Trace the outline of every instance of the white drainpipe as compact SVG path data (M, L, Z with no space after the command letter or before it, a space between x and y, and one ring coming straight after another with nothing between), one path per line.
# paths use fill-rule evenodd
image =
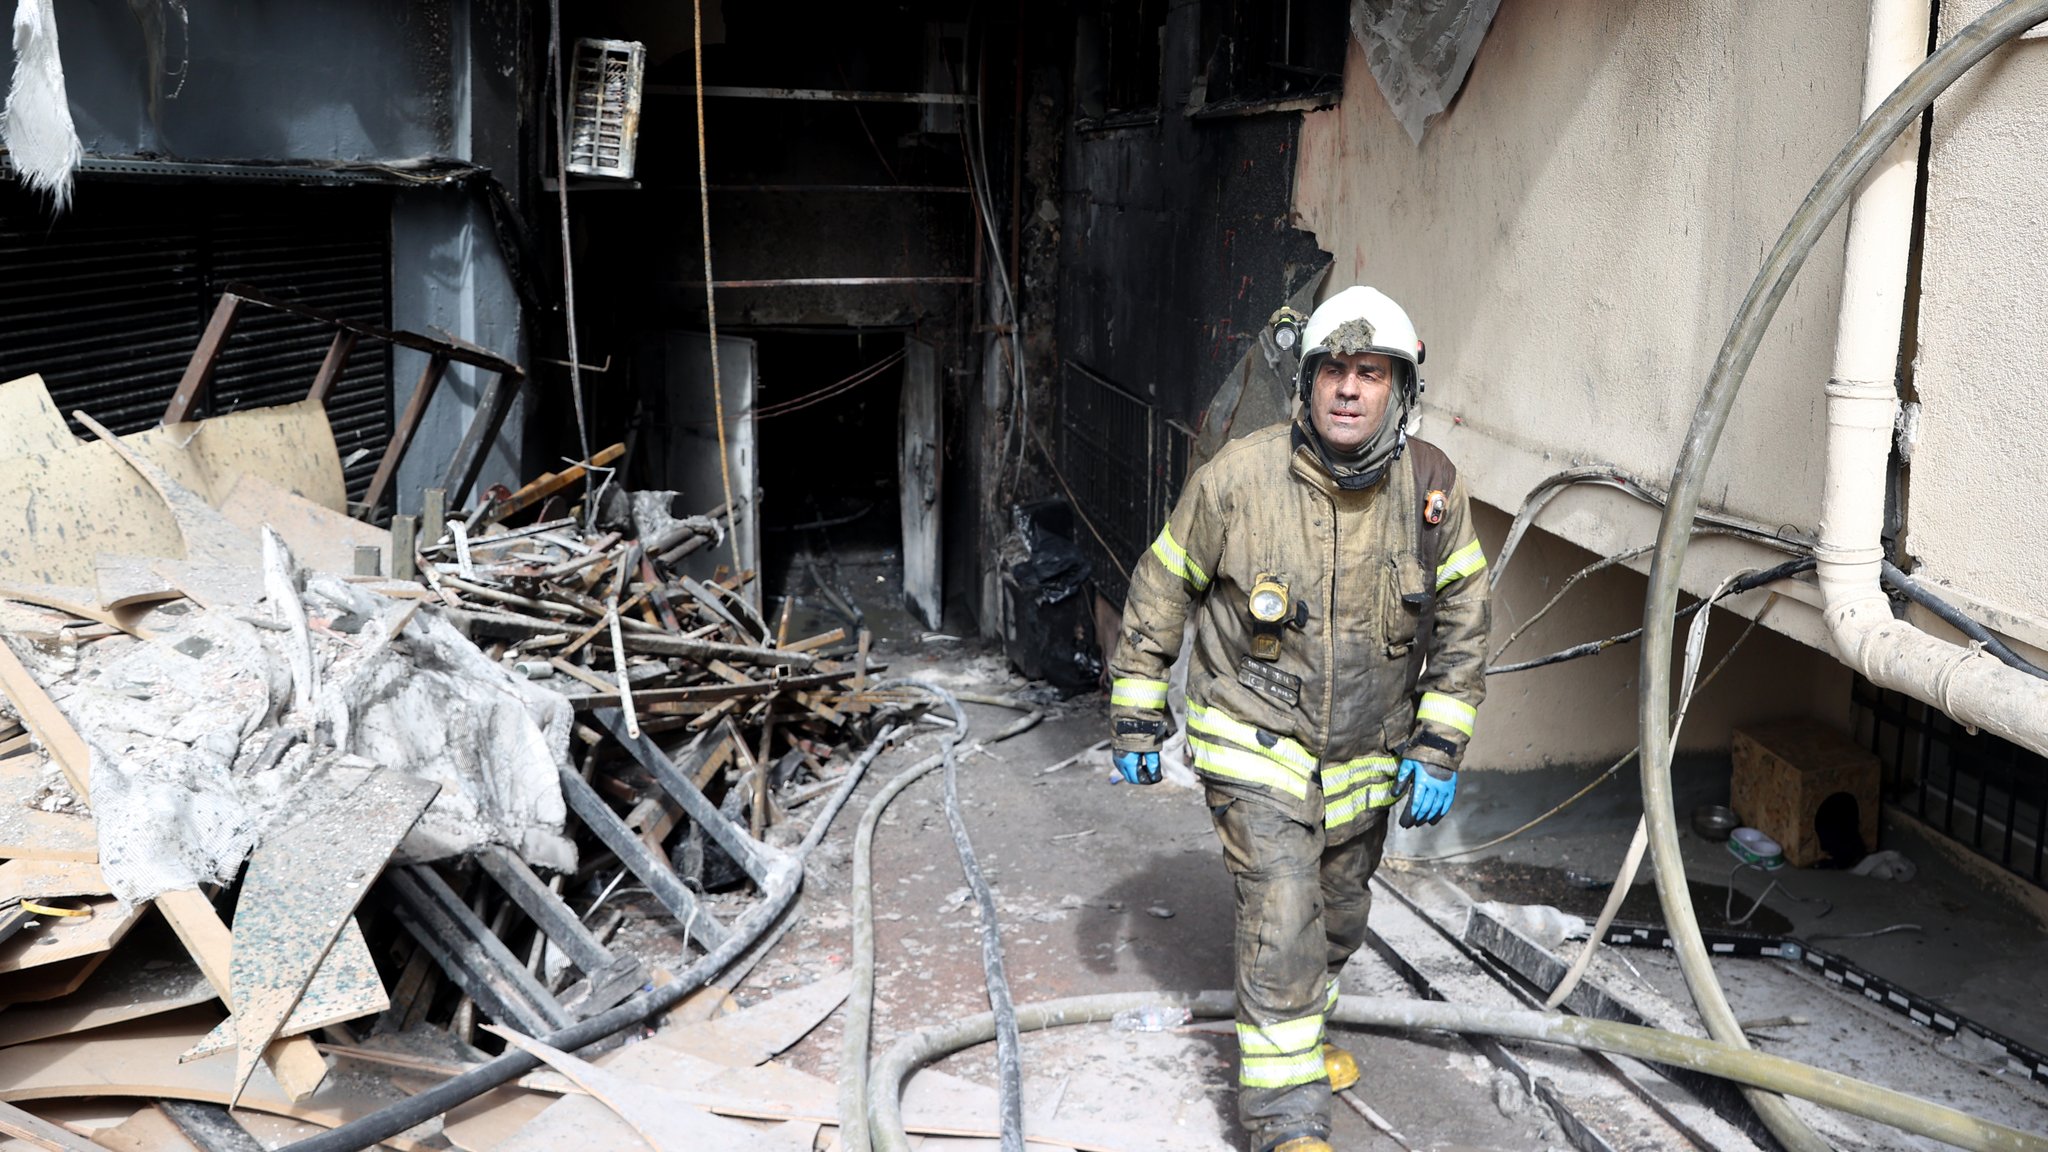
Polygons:
M1903 316L1919 143L1918 126L1902 135L1868 179L1851 209L1846 241L1844 283L1833 369L1827 388L1828 440L1816 569L1828 628L1840 658L1876 685L1910 694L1964 723L2048 755L2048 683L2015 670L1976 648L1953 645L1894 618L1880 581L1885 486L1898 406L1895 379ZM1926 57L1928 0L1873 0L1863 102L1866 116Z

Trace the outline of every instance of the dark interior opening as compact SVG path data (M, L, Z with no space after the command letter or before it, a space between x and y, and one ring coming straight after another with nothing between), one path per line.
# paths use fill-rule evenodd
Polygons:
M920 629L904 608L897 444L904 338L896 332L809 331L749 332L757 342L757 438L762 486L760 514L763 607L773 621L789 599L792 640L844 626L850 638L863 626L882 639L913 639Z

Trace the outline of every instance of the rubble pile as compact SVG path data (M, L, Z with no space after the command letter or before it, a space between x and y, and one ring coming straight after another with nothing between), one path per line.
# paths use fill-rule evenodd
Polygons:
M857 755L920 700L873 689L866 634L791 637L755 607L751 573L721 565L726 513L674 516L675 493L630 493L588 480L623 449L448 515L440 490L388 532L351 517L325 416L315 401L117 437L80 414L97 439L77 441L34 377L0 386L0 409L36 418L0 432L0 498L28 509L31 539L0 554L0 1033L0 1077L8 1125L46 1126L68 1101L117 1097L134 1109L114 1146L184 1148L177 1134L232 1118L271 1143L361 1116L487 1058L608 1010L737 937L732 925L787 881L795 845ZM575 1089L558 1073L467 1112L385 1142L397 1147L489 1147ZM846 995L842 980L749 1010L793 1043ZM705 1037L723 993L672 1012L673 1062L733 1055ZM666 950L620 946L629 920L636 938L662 937ZM36 507L78 514L57 535Z

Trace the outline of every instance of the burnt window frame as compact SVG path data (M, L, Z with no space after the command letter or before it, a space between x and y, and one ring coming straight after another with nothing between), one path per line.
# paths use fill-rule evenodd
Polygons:
M1351 38L1349 0L1212 0L1202 6L1201 75L1203 98L1193 113L1222 114L1328 106L1340 100Z
M1164 46L1169 0L1109 0L1099 5L1084 5L1076 15L1074 40L1073 101L1076 125L1083 128L1114 127L1158 122L1164 102Z

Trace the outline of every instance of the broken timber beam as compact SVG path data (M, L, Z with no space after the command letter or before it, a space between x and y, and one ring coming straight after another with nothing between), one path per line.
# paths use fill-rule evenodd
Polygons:
M451 356L441 350L429 354L428 361L403 413L393 431L391 439L367 490L363 502L371 516L375 516L395 479L398 467L406 453L445 372Z
M307 398L324 406L335 385L345 371L358 336L355 332L344 329L338 330L307 394Z
M594 711L593 718L606 729L683 809L688 816L741 867L756 884L767 890L771 861L765 856L765 846L745 833L720 813L719 809L697 788L692 778L723 742L730 740L743 749L739 735L727 724L707 738L700 738L682 764L675 763L646 735L628 738L623 714L614 707Z
M715 659L768 667L787 665L793 668L813 668L820 658L810 653L732 644L667 635L656 632L631 631L624 633L624 647L630 652L679 657L703 661ZM546 620L510 612L450 608L438 605L434 609L466 633L521 639L558 634L564 627L562 620Z
M223 344L233 330L245 297L231 291L222 294L159 423L167 426L187 422L192 410L209 388Z
M541 502L581 481L591 468L604 468L624 456L624 443L615 443L595 453L589 462L571 465L559 473L549 472L530 482L503 500L494 502L479 521L480 525L494 523Z
M549 1032L573 1024L573 1018L429 865L415 865L391 870L387 878L398 900L392 908L401 924L431 954L442 969L469 997L496 1019Z
M539 879L514 852L495 844L484 849L477 858L482 868L587 979L589 992L579 1000L573 1014L583 1018L614 1005L639 988L644 967L636 958L617 956L605 947L567 903Z
M633 872L700 946L708 952L725 943L731 931L701 906L669 864L651 851L581 776L573 769L563 766L558 770L563 794L571 811Z
M518 393L522 378L513 373L501 371L493 376L484 391L468 427L451 460L443 485L457 507L463 506L483 467L486 458Z

